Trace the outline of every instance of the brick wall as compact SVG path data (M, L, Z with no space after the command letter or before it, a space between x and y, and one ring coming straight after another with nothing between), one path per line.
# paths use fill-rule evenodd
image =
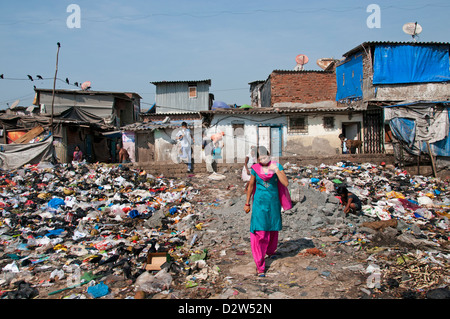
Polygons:
M337 88L335 72L319 71L273 71L271 75L271 104L286 102L295 103L302 103L307 104L322 101L335 101Z

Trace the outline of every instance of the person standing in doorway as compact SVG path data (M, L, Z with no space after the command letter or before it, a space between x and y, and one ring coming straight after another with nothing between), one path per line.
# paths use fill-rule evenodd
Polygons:
M77 162L81 162L83 157L83 154L78 145L76 145L74 150L73 157L73 161Z
M342 154L348 154L349 152L349 150L347 144L347 139L344 135L344 134L341 133L339 136L340 141L341 139Z

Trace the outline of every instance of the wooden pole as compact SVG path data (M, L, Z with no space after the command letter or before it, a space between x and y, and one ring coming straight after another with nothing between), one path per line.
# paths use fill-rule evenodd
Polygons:
M420 175L420 160L421 152L421 148L420 148L422 144L420 140L419 143L419 148L417 162L417 174Z
M56 63L56 67L53 85L52 99L51 112L51 119L50 124L52 137L54 135L53 120L54 112L54 108L55 90L56 83L58 68L58 62L59 56L60 44L58 41L57 45L58 49L57 47Z
M429 142L427 140L427 146L429 154L431 159L432 165L433 174L435 178L437 177L437 173L434 159L433 154L432 154Z

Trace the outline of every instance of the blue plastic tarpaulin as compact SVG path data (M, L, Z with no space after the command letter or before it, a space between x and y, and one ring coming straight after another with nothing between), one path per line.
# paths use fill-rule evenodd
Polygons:
M389 123L393 136L407 145L409 150L414 153L420 148L421 153L429 154L428 147L426 141L420 140L420 137L417 137L418 133L418 129L416 121L414 119L395 117L390 120ZM434 142L429 143L430 145L431 151L434 156L450 157L450 133L447 128L447 131L444 138ZM447 112L448 118L450 122L450 112ZM448 111L450 108L447 108Z
M436 82L441 82L450 81L449 46L439 45L379 45L375 47L373 69L373 84L417 83Z
M223 108L229 109L230 107L229 105L224 102L220 101L215 101L212 106L212 110L217 109L225 109Z
M393 118L389 123L392 133L396 138L406 143L410 147L412 147L414 143L416 134L415 129L415 121L410 119L404 118Z
M433 155L437 156L441 156L450 157L450 135L449 133L445 139L429 144L432 151ZM427 153L428 153L428 151L426 143L422 143L421 147L421 151ZM449 114L449 122L450 120L450 112L448 112Z
M350 57L344 64L339 65L336 69L337 92L336 97L337 101L345 99L354 99L361 98L363 93L362 92L363 68L363 58L362 54L361 54Z

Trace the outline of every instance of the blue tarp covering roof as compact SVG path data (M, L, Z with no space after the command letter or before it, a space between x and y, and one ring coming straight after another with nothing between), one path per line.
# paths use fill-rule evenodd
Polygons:
M214 101L214 102L211 109L213 110L216 109L229 109L230 107L229 105L224 102L220 101Z
M345 62L336 68L336 73L337 89L336 100L339 101L345 99L357 99L362 98L363 64L363 54L359 54L347 58Z
M376 46L374 51L373 78L373 84L417 83L436 82L441 82L450 81L449 46L435 45L394 45L386 44Z

